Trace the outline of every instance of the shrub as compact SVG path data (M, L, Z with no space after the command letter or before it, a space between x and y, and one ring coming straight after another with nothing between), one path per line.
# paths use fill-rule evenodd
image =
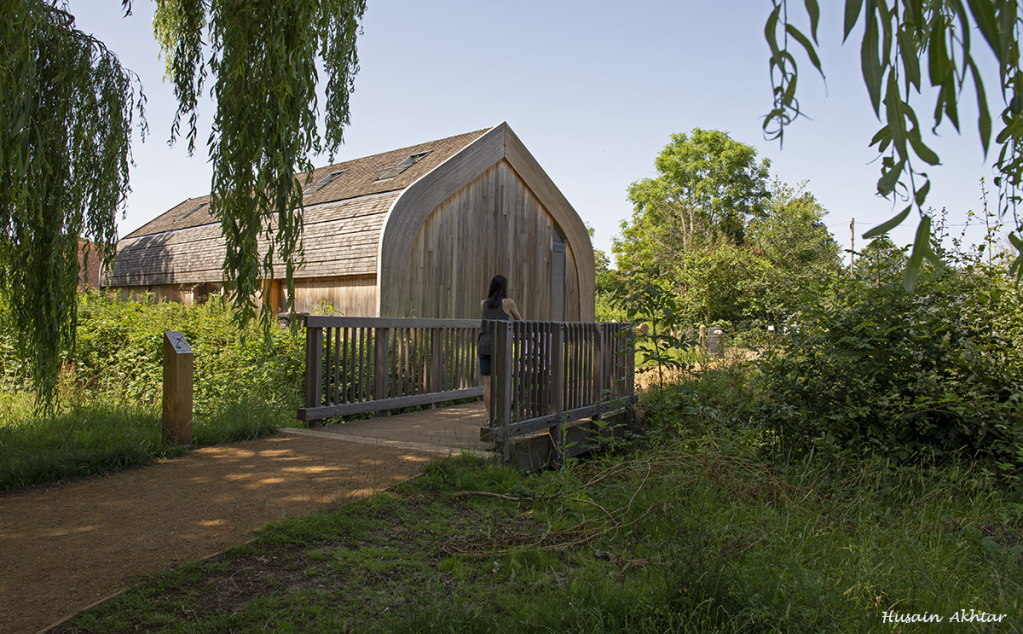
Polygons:
M906 292L898 279L847 276L836 281L830 293L823 293L801 313L798 329L785 338L783 350L771 351L760 363L760 418L774 426L787 449L802 452L816 444L859 453L879 453L901 462L919 456L979 458L1009 471L1019 466L1023 427L1019 373L1023 365L1020 302L1004 267L973 262L918 283L915 294Z
M77 379L90 395L157 405L161 397L163 334L166 330L181 331L194 351L194 401L196 419L203 418L223 408L254 399L275 403L293 403L300 397L304 367L304 342L287 331L273 327L266 338L255 325L240 329L227 302L214 299L202 305L187 306L175 303L153 303L147 299L123 301L88 293L81 302L77 346L69 359Z

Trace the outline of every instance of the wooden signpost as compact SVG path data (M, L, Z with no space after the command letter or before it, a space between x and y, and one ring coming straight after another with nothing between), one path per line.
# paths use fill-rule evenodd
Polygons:
M163 436L164 442L186 445L192 445L193 397L193 351L180 332L174 331L165 331L163 346L164 365L163 384Z

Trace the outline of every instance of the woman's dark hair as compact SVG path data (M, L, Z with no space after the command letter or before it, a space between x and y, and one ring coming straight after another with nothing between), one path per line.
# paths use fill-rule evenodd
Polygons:
M503 301L507 296L507 279L502 275L495 275L490 284L487 301L487 308L494 309L500 307Z

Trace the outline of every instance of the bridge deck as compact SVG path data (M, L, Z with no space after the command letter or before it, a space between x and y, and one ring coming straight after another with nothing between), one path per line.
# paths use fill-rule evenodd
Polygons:
M464 452L481 452L493 449L493 443L480 441L480 430L487 418L485 407L481 400L443 408L432 409L305 429L295 428L282 429L284 433L315 436L320 438L386 446L449 455Z

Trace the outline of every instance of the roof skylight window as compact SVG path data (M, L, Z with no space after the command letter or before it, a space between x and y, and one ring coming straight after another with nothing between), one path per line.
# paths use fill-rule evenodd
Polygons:
M386 180L395 177L403 172L429 154L432 150L429 151L413 154L409 156L394 167L383 170L378 170L384 173L375 180L379 181Z
M303 193L305 194L309 194L317 191L333 181L348 171L347 169L343 170L332 172L314 184L306 188Z
M177 222L183 220L189 216L193 213L208 205L208 202L203 202L198 204L186 212L180 214L171 220L173 222Z
M346 172L348 170L342 170L333 172L327 176L316 184L320 187L325 186Z

